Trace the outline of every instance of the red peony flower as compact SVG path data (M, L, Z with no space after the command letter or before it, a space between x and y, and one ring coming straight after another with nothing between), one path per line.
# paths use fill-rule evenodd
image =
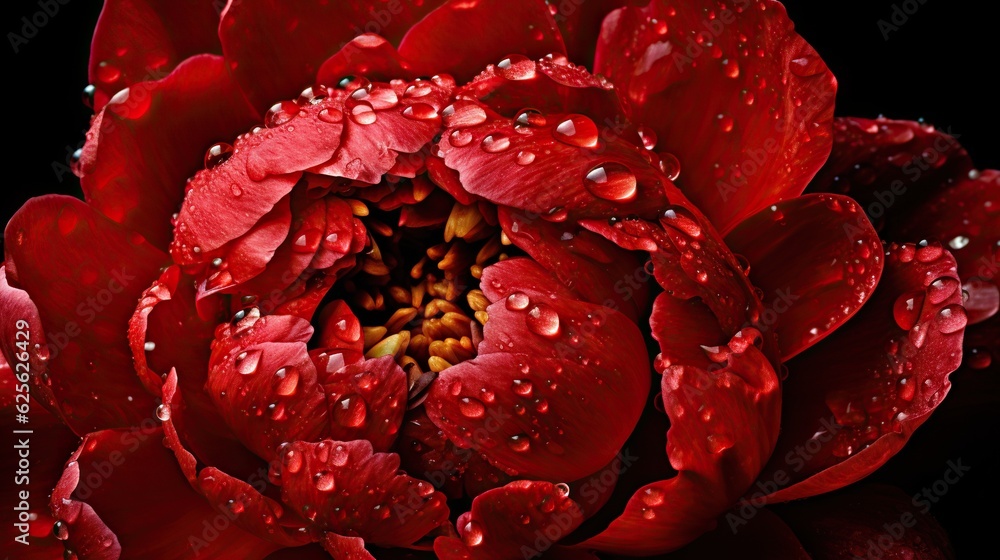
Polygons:
M966 359L969 368L990 368L997 343L998 172L978 172L956 140L923 123L833 118L836 81L815 50L796 34L781 4L768 0L652 2L444 0L361 2L231 0L218 15L208 2L107 1L94 35L90 69L94 117L76 166L87 201L55 195L31 199L10 222L0 284L4 421L30 391L32 428L47 438L47 471L32 472L33 497L52 491L47 507L35 499L25 526L38 557L107 558L611 558L675 553L678 558L726 557L754 548L767 558L859 557L910 504L900 490L872 485L775 508L775 504L826 494L862 480L895 455L949 393L949 375ZM949 558L948 538L924 510L890 547L923 558Z

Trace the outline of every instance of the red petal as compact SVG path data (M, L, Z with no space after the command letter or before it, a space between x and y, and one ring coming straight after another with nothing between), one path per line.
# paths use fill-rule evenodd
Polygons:
M156 282L144 292L129 325L129 339L136 370L146 389L154 394L161 394L164 376L174 369L182 381L185 396L183 420L176 414L173 421L196 456L204 463L222 467L228 472L248 473L258 467L256 458L239 442L224 421L204 387L207 380L206 370L216 325L221 319L219 306L205 320L200 317L196 308L193 281L182 275L175 265L165 270Z
M312 85L317 72L323 62L355 37L364 33L378 34L395 44L411 26L440 4L442 0L427 0L421 3L399 2L374 5L370 2L348 1L303 4L283 2L279 0L250 0L239 2L230 2L222 17L219 33L224 51L235 75L255 107L262 110L277 100L293 96L304 88Z
M710 309L698 298L684 300L660 293L655 299L649 321L652 335L661 346L661 359L665 358L671 363L684 364L706 369L714 364L705 348L711 349L725 346L727 337Z
M48 371L58 406L71 427L80 434L102 428L136 425L156 406L135 375L127 336L129 320L141 292L157 278L161 266L167 263L167 257L141 237L112 222L79 200L68 197L52 195L29 200L7 225L8 278L32 295L50 342ZM95 372L100 372L100 382L95 382Z
M817 560L832 560L846 558L911 558L915 560L942 560L954 558L946 532L928 512L930 504L922 499L918 501L895 487L870 485L849 490L845 492L790 504L777 510L781 516L792 528L810 555ZM960 462L949 461L948 469L957 469L954 474L961 476L968 467Z
M19 547L18 558L29 560L47 560L60 557L62 546L53 534L53 520L44 498L52 489L60 477L63 460L79 445L79 439L59 419L29 402L29 387L25 382L26 361L15 359L13 369L0 354L0 414L3 414L0 424L12 448L0 458L0 467L13 474L0 487L0 491L10 500L14 511L9 521L0 531L0 535L11 549ZM24 409L25 403L29 404L27 425L17 420ZM24 470L21 453L27 453L31 468ZM15 542L15 538L23 538L24 532L28 533L27 542ZM19 430L31 429L31 434L18 434ZM20 445L27 439L28 447ZM26 498L20 496L20 492L26 492ZM2 269L0 269L0 283L2 283ZM21 519L21 514L32 517ZM0 287L0 299L4 295Z
M762 320L776 331L782 359L787 360L826 337L853 316L869 298L881 275L883 252L878 235L859 206L850 198L837 195L808 195L776 204L744 220L725 239L733 253L742 255L749 264L749 276L752 283L764 293L762 299L768 307Z
M475 498L471 511L459 517L458 527L461 538L443 537L435 541L435 551L442 560L474 559L479 560L504 560L512 558L525 558L543 555L561 539L576 529L583 520L583 514L578 504L567 497L568 491L563 487L549 483L524 480L511 483L501 488L491 490Z
M199 470L199 463L191 453L185 448L178 431L178 424L190 423L186 416L188 410L179 390L177 373L172 370L163 385L163 407L156 411L163 424L163 444L171 449L184 475L193 489L204 497L212 508L222 512L232 524L250 533L282 546L297 546L310 542L313 538L305 532L301 521L285 514L283 507L279 502L261 494L273 488L267 478L268 468L263 462L258 462L252 470L240 469L240 479L212 465Z
M340 441L368 440L376 451L388 451L397 437L406 407L408 378L406 374L395 362L393 356L385 356L344 367L326 376L323 382L332 421L329 436ZM331 358L329 363L343 363L343 359L335 362Z
M411 61L415 73L428 75L447 72L461 82L469 81L488 63L498 61L511 53L536 58L555 52L564 53L565 48L557 26L543 0L529 0L513 3L502 0L479 0L475 2L448 2L427 15L408 32L399 45L399 53L405 59ZM467 41L473 34L476 41Z
M305 345L314 332L306 320L288 316L248 317L234 325L223 326L217 333L209 368L206 389L229 426L244 445L266 460L274 459L276 450L281 443L298 439L315 440L328 432L325 395L319 383L316 370Z
M508 117L515 117L521 109L530 108L545 113L579 113L586 114L607 128L609 133L619 136L624 136L626 131L635 133L634 127L627 121L625 110L616 90L605 78L591 74L583 67L570 65L568 60L560 55L551 55L536 61L520 56L509 57L495 65L491 64L471 82L461 87L457 96L472 99L477 99L494 111Z
M601 132L594 121L583 115L544 115L531 126L518 125L515 120L488 113L482 106L467 102L455 104L446 124L445 139L438 144L447 166L458 171L465 190L496 204L508 206L554 221L583 217L606 217L633 214L649 217L655 215L669 204L664 192L667 179L650 165L638 149L607 129ZM544 189L537 189L538 184L549 185Z
M428 483L399 473L399 457L394 454L372 452L371 443L362 440L347 442L327 440L317 443L295 442L281 448L281 465L272 468L280 476L283 500L312 522L316 528L346 536L357 536L372 544L380 546L405 546L411 544L444 522L449 516L445 498Z
M779 517L767 509L755 510L753 517L748 520L738 517L738 511L727 513L726 521L688 546L666 557L670 560L699 560L707 558L740 558L746 560L813 560L790 527Z
M783 389L787 406L782 417L783 432L776 451L760 480L777 482L777 489L766 500L776 502L806 497L834 490L863 478L882 465L904 445L914 430L923 423L950 390L949 374L959 366L966 318L953 259L937 244L920 247L892 245L887 249L885 270L874 295L854 318L820 343L787 364L790 373Z
M682 189L708 216L723 235L741 220L778 201L799 195L830 154L836 81L816 52L795 32L782 4L768 0L734 5L710 0L681 3L651 2L646 8L622 8L604 19L594 69L610 79L632 107L631 120L654 130L659 138L656 150L673 154L680 162Z
M362 327L360 322L354 314L347 303L342 300L337 300L328 304L321 313L319 319L319 331L318 346L329 354L342 353L346 364L353 364L363 360L364 348L364 343Z
M343 107L345 126L341 147L331 161L315 166L313 172L375 184L396 164L398 155L416 153L431 141L441 126L440 112L447 103L454 85L450 78L436 77L429 81L421 81L417 90L408 90L410 86L418 83L371 84L366 88L354 89Z
M132 430L105 430L86 436L80 447L71 457L60 480L52 494L50 505L54 514L68 527L67 549L74 551L81 558L115 559L121 553L138 558L182 558L196 555L230 555L250 559L263 558L278 547L230 525L229 513L215 510L199 495L192 490L177 468L175 458L161 443L164 434L158 427Z
M715 520L747 490L770 455L778 434L781 395L777 376L764 356L753 343L759 342L759 334L753 329L746 329L730 340L727 364L708 369L682 365L669 367L664 373L662 387L664 405L672 424L667 434L667 451L672 465L679 473L676 477L647 485L635 493L622 515L600 534L581 543L580 548L630 554L649 555L677 549L711 528Z
M948 246L957 262L960 279L972 288L969 295L975 295L977 299L967 302L966 309L970 311L970 322L982 322L997 312L998 305L997 288L1000 269L1000 171L989 170L982 172L975 171L937 193L906 218L899 230L902 239L935 239Z
M93 124L80 163L81 183L88 202L111 219L143 235L156 246L166 248L171 238L171 215L176 212L184 195L183 185L203 164L205 151L214 141L232 137L258 119L229 75L224 60L219 56L203 55L188 59L164 79L133 84L127 94L115 97Z
M216 4L202 0L111 0L105 3L96 27L91 47L89 70L90 81L97 89L94 98L94 110L99 111L116 92L139 83L162 78L188 57L202 53L222 53L217 33L219 16Z
M442 371L436 379L425 404L429 417L460 447L471 447L508 472L553 481L573 481L599 470L616 455L637 421L648 390L648 364L641 334L632 322L616 311L580 301L537 264L524 258L505 260L486 269L481 286L491 302L478 357Z
M809 187L809 192L831 192L849 195L861 205L884 237L899 239L899 228L927 198L953 180L965 177L974 168L967 153L950 133L922 123L884 119L839 118L835 121L833 149L829 160Z
M399 444L397 446L403 466L409 472L419 473L450 498L458 498L462 496L463 488L463 476L468 464L474 457L474 451L466 449L459 449L427 416L423 406L409 412L401 431Z
M364 547L364 540L356 537L346 537L329 532L324 535L323 548L334 558L348 560L377 560Z
M503 231L511 241L544 267L554 273L561 283L586 301L620 311L634 322L638 323L640 314L644 313L649 299L649 276L639 254L625 251L601 237L574 224L551 223L501 207L498 213Z
M410 71L410 63L401 58L393 45L380 35L365 33L354 38L329 58L321 65L317 74L317 83L321 84L334 85L349 76L363 76L370 80L387 82L394 79L409 79L416 76Z

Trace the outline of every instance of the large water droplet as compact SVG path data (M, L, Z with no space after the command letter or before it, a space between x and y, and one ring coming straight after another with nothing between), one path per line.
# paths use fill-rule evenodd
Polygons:
M355 428L363 425L366 419L367 411L365 404L361 396L356 394L349 394L338 401L333 408L333 415L335 420L341 425L345 427Z
M530 438L526 435L522 434L511 436L508 440L508 446L514 451L520 453L526 452L530 450Z
M295 394L299 380L299 374L297 368L289 366L280 369L275 372L276 383L275 392L281 396L289 396Z
M497 65L501 75L508 80L526 80L535 77L535 64L525 56L517 54L513 54L500 61Z
M937 316L937 326L940 332L948 334L964 329L968 321L964 307L958 304L952 304L941 309Z
M559 336L560 332L560 319L558 313L550 307L544 304L539 304L532 308L528 313L526 320L528 328L534 333L547 338L555 338Z
M969 244L970 240L967 236L959 235L950 240L948 243L949 247L955 250L959 250L965 247Z
M431 105L424 103L416 103L403 109L403 116L413 120L429 121L437 119L439 116L437 110Z
M651 507L656 507L662 505L665 500L665 493L661 490L654 487L649 487L641 494L641 498L644 504Z
M471 419L475 419L483 417L485 413L485 407L483 403L477 399L470 397L465 397L459 400L459 409L462 415Z
M161 404L156 408L155 413L156 417L162 422L166 422L170 420L171 416L171 411L169 405L165 404Z
M658 138L654 130L646 126L640 125L637 132L643 147L648 150L653 150L657 144Z
M69 535L68 524L61 520L54 522L52 529L53 536L60 541L64 541L68 539Z
M533 393L533 385L531 381L518 379L513 381L512 388L513 392L518 395L524 397L530 397Z
M691 237L697 238L702 236L702 230L698 222L692 213L683 207L677 206L666 209L661 219L661 223L666 226L679 230Z
M318 120L328 123L334 124L343 122L344 114L339 108L328 107L321 110L318 115Z
M574 146L586 148L593 148L598 145L599 133L597 126L590 118L583 115L574 114L576 115L570 115L560 122L553 131L554 137L558 140L567 144Z
M315 487L322 492L331 492L336 489L334 474L327 472L319 472L314 475Z
M462 129L457 129L452 132L449 137L449 141L452 146L459 147L464 147L471 143L473 139L473 135L470 131Z
M584 178L584 183L587 190L599 198L612 201L628 201L635 197L637 190L636 178L629 168L622 164L614 162L608 162L591 169Z
M271 106L265 116L265 125L269 128L274 128L282 125L290 121L299 114L301 110L300 106L293 101L282 101Z
M526 309L530 303L530 298L522 292L512 292L506 299L505 305L508 310L517 311Z
M896 322L900 328L908 331L914 327L919 319L923 307L924 299L924 293L916 291L900 295L896 300L893 307L893 315Z
M535 109L529 108L525 108L518 112L514 120L514 127L518 130L527 129L531 127L540 127L545 125L547 121L541 112Z
M235 358L234 365L237 371L244 375L250 375L256 372L261 356L262 352L258 350L251 351L246 351L241 353Z
M477 546L483 542L484 534L482 527L476 521L469 521L463 529L463 536L462 534L463 542L468 546Z
M507 150L510 146L510 140L504 135L500 133L494 133L484 137L481 143L481 146L483 150L489 153L498 153Z
M662 173L664 173L670 181L676 181L680 174L681 170L680 162L676 156L668 152L661 152L659 155L659 167Z
M377 115L372 105L367 102L359 102L351 108L350 113L351 120L361 125L371 125L377 121Z
M227 143L216 143L207 150L204 157L204 165L206 169L213 169L221 165L231 158L234 152L233 146Z

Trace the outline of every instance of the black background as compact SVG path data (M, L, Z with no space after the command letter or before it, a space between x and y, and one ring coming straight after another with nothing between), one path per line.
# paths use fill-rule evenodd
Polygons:
M882 114L897 119L922 119L958 135L979 168L1000 168L1000 151L995 135L1000 126L1000 96L994 81L1000 67L1000 34L996 12L982 12L988 2L969 0L910 0L907 7L920 6L904 24L884 38L877 21L890 19L899 0L838 1L787 0L785 4L800 33L817 49L839 80L836 114L872 117ZM47 193L80 194L78 180L66 172L59 180L52 164L66 164L70 153L80 145L91 112L81 103L81 90L85 86L90 37L102 5L99 0L71 0L15 55L9 43L3 44L5 77L2 131L6 135L0 225L28 198ZM949 459L960 458L973 469L931 509L950 533L960 557L978 557L977 550L992 550L999 520L996 479L1000 474L997 437L1000 433L1000 404L996 399L998 382L957 378L954 393L905 450L874 478L900 485L912 493L940 478ZM9 0L3 4L3 33L19 31L22 17L38 11L37 0ZM978 398L979 406L963 406Z

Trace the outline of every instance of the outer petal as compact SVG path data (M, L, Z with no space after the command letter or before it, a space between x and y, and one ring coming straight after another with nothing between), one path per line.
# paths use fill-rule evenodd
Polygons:
M623 514L601 533L581 543L578 547L628 554L650 555L677 549L713 527L716 518L729 508L750 485L770 455L777 440L781 400L778 377L758 348L759 334L753 329L745 329L729 341L727 361L708 370L686 365L669 366L664 372L662 386L663 403L672 424L667 434L667 450L671 464L679 473L676 477L644 486L630 500Z
M870 297L882 273L882 246L877 233L864 216L863 210L851 198L835 195L808 195L777 204L754 215L740 223L725 239L734 253L742 255L749 264L749 276L752 283L764 293L762 300L771 307L767 322L776 330L782 359L786 360L826 337L853 316Z
M458 524L460 538L442 537L435 541L435 551L441 560L504 560L536 557L545 554L560 540L574 531L583 520L583 513L578 504L567 497L567 489L550 483L523 480L511 483L503 487L487 491L474 499L471 511L459 517Z
M132 84L127 93L116 96L93 123L80 163L81 184L88 202L111 219L143 235L156 246L166 249L171 235L171 215L176 212L184 195L185 181L202 167L206 151L215 141L230 138L248 127L258 118L230 76L224 60L220 56L203 55L188 59L169 75L158 81L140 80ZM154 3L171 5L167 1Z
M435 491L430 484L399 473L399 458L396 454L374 453L368 441L341 442L326 440L318 443L294 442L282 448L281 465L272 468L272 476L281 480L283 501L313 522L315 528L345 536L357 536L372 544L383 546L405 546L411 544L447 520L448 509L443 495Z
M348 76L364 76L368 79L386 82L395 79L409 79L417 76L411 72L411 64L400 57L393 45L384 38L376 34L365 33L354 38L329 58L321 65L317 74L317 84L336 84Z
M713 0L680 2L654 1L644 8L622 8L604 19L594 70L608 77L631 103L633 121L654 129L660 141L655 148L672 154L680 161L682 190L707 213L718 230L725 234L742 219L782 199L799 195L829 155L836 81L816 52L795 32L782 4L769 0L739 0L732 3Z
M857 118L837 118L834 127L834 144L830 158L809 188L809 192L830 192L849 195L859 203L884 237L902 239L899 228L925 200L951 181L966 177L973 168L972 161L957 140L958 136L918 122Z
M318 69L324 61L362 33L379 34L395 44L416 21L441 4L441 0L427 0L423 2L400 1L383 5L354 0L327 2L290 3L279 0L243 0L229 2L223 14L219 32L224 53L233 68L233 73L256 108L262 110L277 100L293 96L304 88L312 85Z
M82 559L114 559L120 557L182 559L198 554L207 556L229 554L248 559L263 558L278 547L230 524L230 513L213 509L202 497L194 492L177 469L175 459L162 445L163 433L159 427L130 430L105 430L86 436L80 447L71 457L52 495L51 506L54 515L67 527L68 537L64 545Z
M135 375L127 337L129 320L140 294L158 276L160 267L168 262L166 256L141 237L110 221L79 200L62 196L46 196L28 201L6 227L8 278L34 297L42 323L49 335L49 374L57 404L70 426L80 435L99 428L135 425L156 406ZM95 382L95 373L100 371L100 382Z
M91 83L95 85L94 109L99 112L110 98L121 89L163 77L188 57L203 53L222 53L217 33L219 15L216 3L203 0L111 0L105 3L96 27L91 47L89 74Z
M906 443L913 431L927 419L951 388L947 376L960 365L963 333L966 322L954 261L938 244L920 247L892 245L888 248L883 276L873 297L855 318L822 342L788 363L789 377L784 386L785 401L791 404L783 412L783 429L776 451L760 480L776 482L777 490L766 497L773 502L792 500L831 491L861 479L880 467Z
M886 486L871 485L851 489L845 492L790 504L777 510L779 514L792 528L812 557L817 560L865 557L908 558L915 560L944 560L954 558L945 530L929 515L927 509L914 507L914 501L900 490Z
M491 302L478 357L442 371L436 380L425 404L429 417L460 447L471 447L509 473L557 482L576 480L599 470L617 454L639 417L648 391L648 366L645 358L645 349L640 332L624 315L609 309L580 301L570 292L561 288L553 277L529 259L507 259L485 270L482 285Z
M513 3L502 0L478 0L474 2L451 0L430 13L406 34L399 46L399 52L402 57L412 62L416 74L450 73L460 82L468 81L488 63L497 61L509 54L516 54L537 58L553 52L562 53L566 51L561 36L547 5L541 0L525 0ZM464 40L471 34L475 35L476 41ZM454 48L459 44L463 46L459 49Z

